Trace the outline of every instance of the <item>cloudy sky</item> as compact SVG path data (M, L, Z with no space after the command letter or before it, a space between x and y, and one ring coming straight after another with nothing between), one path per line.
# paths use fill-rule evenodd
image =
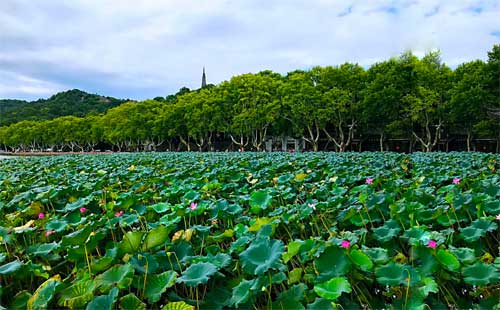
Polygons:
M181 87L199 88L202 66L206 67L208 82L216 84L234 75L268 69L282 73L298 69L306 69L316 65L336 65L347 61L359 63L365 67L410 49L420 56L430 50L441 49L443 61L453 67L465 61L486 58L493 45L500 43L500 0L482 1L454 0L250 0L141 0L0 0L0 98L36 99L49 96L59 91L76 88L95 93L123 98L142 99L174 93Z

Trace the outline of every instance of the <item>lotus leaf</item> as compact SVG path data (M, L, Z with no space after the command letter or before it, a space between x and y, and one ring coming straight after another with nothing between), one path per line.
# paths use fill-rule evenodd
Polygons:
M0 267L0 275L8 275L18 271L23 265L23 263L17 260L10 262L1 266Z
M58 248L59 248L59 244L54 242L50 243L45 243L31 246L26 249L27 253L28 253L34 256L45 256L47 255L54 250Z
M78 280L73 284L62 291L61 290L60 297L57 303L61 306L72 308L81 308L94 297L93 292L96 287L96 283L91 280Z
M33 295L29 299L26 306L27 310L42 309L47 309L49 304L53 297L56 289L61 283L61 279L59 275L57 275L47 280L39 286Z
M143 250L148 250L160 245L164 244L167 239L168 239L168 235L170 231L166 226L158 226L158 227L151 230L146 236L143 246Z
M333 277L337 277L346 274L349 269L351 264L348 258L345 254L343 250L335 246L329 246L325 250L318 258L315 262L316 268L319 274L317 281L322 282Z
M170 302L165 305L165 307L163 307L163 310L193 310L196 308L182 301L179 302Z
M243 268L247 273L257 275L263 274L270 269L276 269L280 267L279 261L284 250L284 244L280 240L258 239L250 244L250 245L245 251L240 254L240 258Z
M120 298L120 309L125 310L146 310L146 304L142 302L141 301L135 294L131 293Z
M348 280L344 277L335 277L327 281L319 284L314 285L314 290L320 297L325 298L331 300L335 300L342 295L342 293L351 293L351 287Z
M400 231L401 230L397 221L391 219L391 220L386 221L383 226L376 228L373 229L374 237L378 240L383 243L387 242L398 236L398 235Z
M217 268L214 264L210 263L198 263L190 266L183 272L181 277L177 279L177 282L183 283L189 286L194 287L200 284L206 284L209 278L217 272Z
M129 264L124 265L117 265L112 267L102 274L98 276L95 280L97 284L101 289L102 291L106 291L115 286L121 289L126 289L131 285L134 272L134 268Z
M266 209L269 207L272 201L272 198L268 191L264 190L259 190L261 191L256 191L251 194L250 197L250 204L251 210L254 214L258 214L261 210Z
M118 291L119 291L117 287L115 287L110 291L109 295L104 295L95 297L92 301L87 304L86 310L112 310L115 302L118 295Z
M247 302L251 295L251 288L254 284L255 281L253 279L252 281L243 279L238 285L233 288L233 290L230 304L235 306L236 307L237 307L241 304Z
M147 277L146 286L144 290L144 295L148 300L148 301L152 303L156 302L160 299L162 294L166 291L166 289L174 285L176 281L177 277L177 273L174 271L167 271L158 275L151 275Z
M457 271L460 267L460 263L456 256L452 253L447 250L439 249L436 254L436 257L439 263L445 267L447 269L451 271Z
M476 262L475 264L463 268L462 271L464 277L464 281L469 284L473 285L482 286L490 284L497 283L500 279L500 272L492 265L481 262Z

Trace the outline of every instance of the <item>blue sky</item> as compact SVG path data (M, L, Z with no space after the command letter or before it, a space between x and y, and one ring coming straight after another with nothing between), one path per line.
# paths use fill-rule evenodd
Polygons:
M125 0L0 0L0 98L34 99L47 97L59 91L76 88L95 93L123 98L142 99L174 93L183 86L198 88L200 84L202 67L206 67L208 83L218 84L234 75L268 69L282 73L298 69L306 69L316 65L336 65L346 62L355 62L367 67L376 62L387 59L409 49L419 56L436 49L441 50L444 62L453 67L465 61L486 58L493 45L500 43L500 1L422 0L395 1L381 0L233 0L179 0L145 1Z

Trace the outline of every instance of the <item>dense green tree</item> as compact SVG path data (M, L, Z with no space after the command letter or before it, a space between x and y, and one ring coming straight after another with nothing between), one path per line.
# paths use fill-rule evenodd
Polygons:
M0 99L0 126L7 125L24 120L37 120L35 121L47 120L62 116L71 115L81 117L91 114L105 113L108 109L118 106L126 101L124 100L91 94L75 89L63 92L52 96L47 99L40 99L35 101L31 101Z
M399 106L400 106L401 91L398 86L398 64L396 59L391 59L387 61L378 63L369 68L367 72L367 83L366 88L362 91L364 100L362 112L363 126L363 130L367 135L371 134L379 136L379 143L380 151L384 151L384 141L387 136L398 123L400 120Z
M459 134L466 134L467 151L471 151L471 143L475 130L475 126L483 120L487 118L487 105L491 94L488 92L487 87L486 64L482 61L478 60L471 62L465 63L459 66L455 71L454 76L453 87L450 92L451 96L450 103L452 107L449 116L454 125L454 130Z
M306 141L313 150L318 150L321 144L341 152L353 148L352 141L360 141L358 148L362 151L361 142L378 140L380 150L389 150L389 139L402 139L409 142L408 151L420 150L431 151L438 149L444 139L447 144L454 139L460 140L465 138L467 150L473 150L478 138L495 139L500 153L500 45L495 45L489 53L487 63L479 60L465 63L452 70L442 63L439 52L431 52L420 59L410 52L403 53L398 57L374 64L366 71L357 64L346 63L339 66L315 67L309 70L297 70L284 75L270 71L239 75L217 85L208 85L202 89L193 90L183 87L176 94L138 102L122 102L74 90L29 104L24 112L10 114L12 106L22 107L28 103L21 101L0 101L3 123L7 114L10 121L13 114L24 120L0 128L0 147L13 151L47 150L62 151L78 151L93 150L98 145L120 151L142 151L194 149L202 151L220 148L261 151L267 138L292 136Z
M286 117L292 124L294 135L301 138L310 143L314 151L318 151L318 142L320 137L320 133L324 130L328 118L327 111L321 101L321 92L315 87L315 83L309 72L294 72L288 75L286 82L282 85L281 90L282 101L286 108L287 112L283 117Z

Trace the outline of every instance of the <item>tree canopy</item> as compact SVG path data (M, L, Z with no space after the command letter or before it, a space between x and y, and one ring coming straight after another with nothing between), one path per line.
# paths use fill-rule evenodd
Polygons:
M314 67L309 70L297 70L284 75L270 71L239 75L219 84L197 90L183 88L173 95L137 102L129 102L119 105L122 101L93 95L85 96L76 90L54 96L38 105L46 105L49 112L33 113L33 117L20 117L21 112L8 112L5 117L10 125L0 127L0 145L9 150L47 149L90 150L100 144L119 151L162 150L213 150L218 148L261 151L268 136L304 139L310 150L333 149L340 152L362 148L361 144L366 140L377 141L380 150L387 150L389 138L407 141L407 151L419 150L428 152L438 149L443 142L462 141L467 150L473 150L473 139L484 138L496 141L496 151L500 152L500 46L496 44L489 53L487 61L477 60L464 63L453 70L441 61L440 52L431 52L420 59L410 52L404 52L400 56L379 62L366 69L356 64L346 63L338 66ZM55 118L57 105L59 114L78 106L80 110ZM7 101L11 106L27 104ZM75 103L86 101L85 108Z

